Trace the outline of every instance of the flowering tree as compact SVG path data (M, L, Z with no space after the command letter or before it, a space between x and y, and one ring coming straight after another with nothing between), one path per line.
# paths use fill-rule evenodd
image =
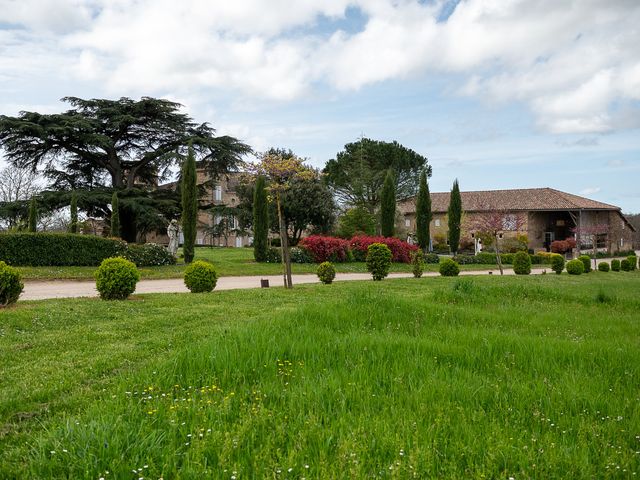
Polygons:
M575 227L572 231L576 236L576 244L579 254L585 239L590 240L592 244L594 269L596 269L597 240L600 235L609 235L609 225L604 223L602 224L584 225Z
M293 181L299 179L310 179L317 175L313 169L303 164L304 160L289 151L272 149L262 155L259 163L252 167L254 173L264 176L268 181L267 190L271 192L276 202L282 251L284 286L288 288L292 288L291 262L288 245L288 238L282 211L282 203L283 193L290 189Z
M492 238L494 242L495 246L496 259L501 275L504 273L500 254L500 240L502 239L504 232L510 231L515 232L522 230L526 222L525 215L521 212L513 212L502 209L495 209L489 206L486 206L481 209L482 211L473 215L468 217L466 228L472 235L476 239L483 236Z

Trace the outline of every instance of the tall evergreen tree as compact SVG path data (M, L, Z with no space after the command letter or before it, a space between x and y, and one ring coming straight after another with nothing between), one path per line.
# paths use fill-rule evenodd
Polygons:
M459 246L461 230L462 206L462 202L459 187L458 180L456 179L453 184L450 196L450 203L448 209L448 231L450 251L454 254L457 253Z
M114 191L112 195L111 206L111 236L120 238L121 234L120 220L119 205L118 192Z
M187 158L183 165L181 182L182 204L182 227L184 239L183 244L183 251L185 263L192 263L194 256L194 250L197 230L198 202L198 195L196 165L193 149L190 146Z
M29 205L28 218L28 232L36 232L37 222L37 206L35 197L32 197Z
M75 234L78 230L78 218L77 199L77 195L74 190L72 193L70 205L70 215L71 219L70 221L69 232Z
M392 170L390 168L386 175L384 183L380 194L381 204L380 202L381 218L381 234L385 237L393 237L395 230L396 197L396 184L394 175Z
M268 248L269 216L269 207L267 199L266 183L264 176L258 176L255 186L253 202L253 231L254 257L257 262L265 262L267 258Z
M420 175L418 196L416 203L416 225L417 241L420 248L425 252L429 249L430 243L430 222L432 218L431 205L431 201L426 172L423 170Z

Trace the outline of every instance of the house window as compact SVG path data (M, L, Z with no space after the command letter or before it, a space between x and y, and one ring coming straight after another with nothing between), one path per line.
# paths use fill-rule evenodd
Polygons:
M411 226L411 222L409 218L406 218L405 221L405 225L406 227L410 227Z
M606 248L607 234L605 233L603 234L598 234L596 237L596 248Z
M216 187L215 185L214 196L215 201L221 201L222 199L222 187L219 185L217 185Z
M440 219L436 219L435 222L435 227L440 227Z
M517 220L515 215L511 214L503 216L503 230L508 231L512 231L516 230L517 226Z
M624 246L624 240L621 236L620 241L620 248L623 248Z

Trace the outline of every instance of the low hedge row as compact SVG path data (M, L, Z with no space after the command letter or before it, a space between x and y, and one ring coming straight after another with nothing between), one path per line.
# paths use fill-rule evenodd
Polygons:
M141 245L129 244L119 239L95 236L63 233L8 233L0 235L0 260L12 266L98 266L105 258L118 257L123 257L133 262L139 267L148 266L169 265L177 263L174 257L170 254L165 247L155 244L145 244Z
M496 265L497 261L496 254L488 252L481 252L476 255L455 255L453 258L458 264L463 265L473 264L490 265ZM550 264L551 262L552 254L535 254L533 255L529 254L532 265ZM517 254L509 253L502 253L500 256L502 264L511 265L514 263L514 259Z

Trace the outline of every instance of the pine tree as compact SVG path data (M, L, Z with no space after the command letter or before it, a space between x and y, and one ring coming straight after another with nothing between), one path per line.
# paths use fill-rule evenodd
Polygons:
M257 262L265 262L267 258L268 248L269 216L269 209L267 199L266 184L264 176L259 176L256 181L253 202L253 231L254 257Z
M119 207L118 194L115 190L112 195L111 206L112 211L111 216L111 236L119 238L121 234L120 221Z
M28 232L36 232L38 211L37 213L37 205L35 197L32 197L29 205L28 218Z
M453 185L450 196L450 202L448 210L448 227L449 243L450 249L453 254L456 254L458 250L460 238L462 211L462 202L457 178Z
M416 205L416 225L417 241L420 248L425 252L429 249L430 243L430 222L432 218L431 205L431 201L426 172L423 170L420 175L418 195Z
M182 202L182 229L184 238L183 243L183 251L185 263L189 264L193 261L194 255L194 250L197 230L198 198L196 164L193 150L190 146L188 155L183 165L181 182Z
M72 192L70 207L70 217L71 217L70 221L69 232L75 234L78 230L78 218L77 199L77 195L75 191Z
M393 237L395 230L396 195L395 190L395 177L392 170L388 170L380 195L381 201L381 234L385 237Z

